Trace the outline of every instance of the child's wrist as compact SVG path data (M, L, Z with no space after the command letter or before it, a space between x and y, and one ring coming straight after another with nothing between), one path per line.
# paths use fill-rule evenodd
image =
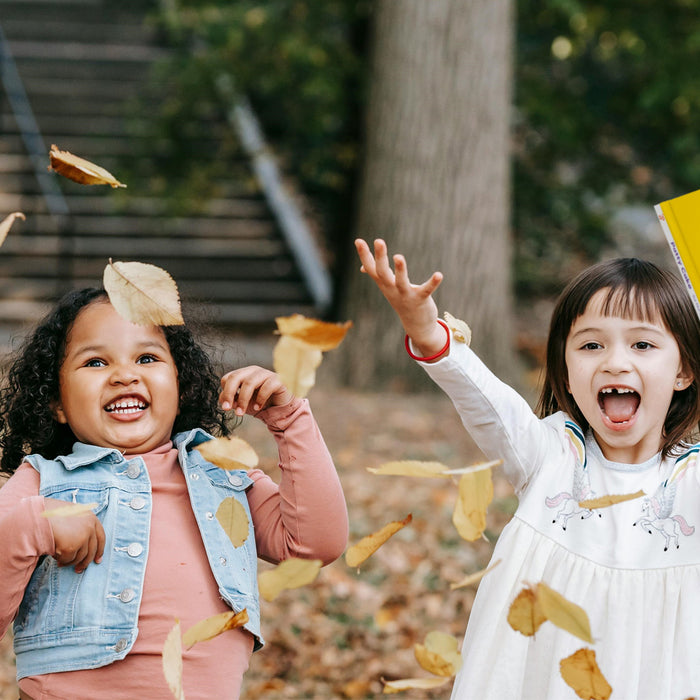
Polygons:
M436 360L449 351L450 343L450 333L448 325L440 319L436 319L433 330L430 335L422 334L419 340L407 333L405 339L405 348L410 357L419 361L427 362ZM417 354L412 351L411 343L416 350Z

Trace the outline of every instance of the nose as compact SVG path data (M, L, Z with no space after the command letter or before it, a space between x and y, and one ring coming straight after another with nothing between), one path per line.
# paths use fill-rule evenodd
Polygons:
M625 373L631 371L632 368L631 359L626 346L622 344L613 344L608 349L604 356L603 367L603 371L613 374Z
M110 377L110 382L113 384L126 386L135 383L139 381L138 373L131 363L119 363L113 365Z

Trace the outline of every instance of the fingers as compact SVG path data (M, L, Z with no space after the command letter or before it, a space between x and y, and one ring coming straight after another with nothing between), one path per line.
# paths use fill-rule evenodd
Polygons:
M234 410L237 415L243 415L247 413L256 413L269 405L282 405L292 400L292 395L275 372L256 366L250 366L227 373L221 380L222 390L219 397L219 401L223 410Z

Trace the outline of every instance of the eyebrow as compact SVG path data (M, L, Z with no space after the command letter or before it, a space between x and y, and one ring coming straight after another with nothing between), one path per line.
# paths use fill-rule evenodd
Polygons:
M627 332L637 332L652 333L662 335L664 331L659 326L643 324L627 329ZM591 326L578 330L570 336L573 339L585 334L594 333L605 333L606 331L599 327Z
M101 353L109 349L110 346L106 344L93 344L80 347L72 353L75 355L94 353ZM138 344L137 349L141 351L149 349L154 349L165 350L169 347L164 343L155 340L153 341L146 341Z

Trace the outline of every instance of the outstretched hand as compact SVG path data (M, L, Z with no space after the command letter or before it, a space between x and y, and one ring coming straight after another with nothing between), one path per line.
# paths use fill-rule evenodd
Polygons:
M276 373L258 366L248 366L226 373L221 380L221 391L219 397L219 402L223 410L234 410L237 415L254 414L269 406L288 404L292 400L293 395L282 382L280 378Z
M386 243L380 239L374 240L374 256L365 240L356 239L355 246L362 264L361 270L371 277L397 314L406 332L420 353L427 356L438 352L445 344L445 330L437 323L438 311L432 295L442 282L442 273L434 272L428 280L418 285L411 283L408 275L407 264L403 255L397 254L393 255L394 271L390 265Z

